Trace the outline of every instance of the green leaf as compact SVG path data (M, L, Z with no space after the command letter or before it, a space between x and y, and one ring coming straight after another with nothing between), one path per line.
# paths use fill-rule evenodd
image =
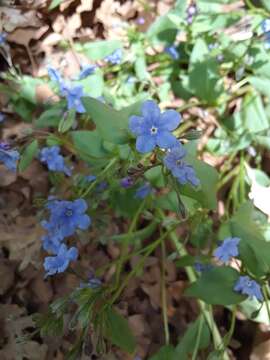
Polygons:
M175 350L173 346L171 345L165 345L167 346L163 346L154 356L150 357L150 359L148 360L176 360L175 355Z
M218 179L219 177L218 173L216 169L192 156L188 155L186 158L188 164L192 165L201 184L198 189L194 188L190 185L179 185L180 193L181 194L196 200L204 207L210 209L216 209L217 205L216 192Z
M253 214L254 208L251 202L246 202L241 206L235 214L230 220L224 227L228 227L232 236L240 237L241 241L239 245L240 258L251 273L255 274L255 276L259 277L270 273L270 243L265 241L261 230L258 226L253 219Z
M39 84L40 85L44 84L44 81L40 79L31 77L32 76L30 76L25 75L20 78L19 77L18 83L20 87L20 97L21 97L30 102L33 104L35 104L37 103L36 92L36 88Z
M249 75L248 80L255 88L257 90L267 97L270 97L270 90L269 92L270 86L270 79L268 78L263 77L259 76L250 76Z
M91 98L83 98L83 103L85 107L87 113L89 114L96 125L97 130L104 141L105 140L111 142L115 144L124 144L128 142L128 119L123 112L114 110L114 109L98 100Z
M43 112L40 116L35 122L34 124L36 128L56 127L58 127L58 125L62 118L64 113L64 109L61 105L60 107L58 104L54 106Z
M115 345L118 346L125 351L129 353L133 353L135 349L136 345L136 341L129 327L127 320L119 314L113 309L109 308L107 311L106 332L105 336Z
M254 91L255 92L249 93L245 96L242 108L243 117L246 128L252 133L256 133L260 132L269 128L269 123L266 115L264 110L264 106L262 102L262 100L259 94Z
M96 69L94 73L86 78L76 82L73 83L75 84L84 86L83 87L84 93L91 97L96 98L100 97L103 93L104 85L103 73L100 69Z
M209 328L202 314L196 321L190 324L187 330L182 338L176 348L175 355L175 360L179 359L184 360L188 360L190 355L193 353L196 342L200 331L200 336L199 345L198 349L202 349L208 347L210 342L210 333Z
M192 256L194 255L187 255L183 256L179 259L175 261L175 263L177 267L181 267L194 266L195 263L198 262L204 264L209 264L209 260L210 260L208 256L204 255Z
M52 10L60 5L63 0L52 0L49 7L49 10Z
M266 10L270 12L270 5L269 0L260 0Z
M75 45L75 49L79 52L81 52L85 54L88 58L94 61L103 59L107 56L114 52L116 50L120 48L122 48L122 43L118 40L110 40L106 41L101 40L103 41L95 41L82 44L79 44Z
M224 91L223 78L219 74L218 65L215 59L209 59L204 61L193 63L189 72L189 88L193 93L196 96L204 102L208 104L213 105L217 104L219 97Z
M101 158L105 159L108 157L108 153L104 149L102 143L102 139L97 131L77 130L79 131L72 131L71 134L75 149L77 150L78 154L83 160L88 161Z
M239 273L235 269L228 267L223 266L221 267L217 267L206 271L202 273L201 277L188 288L185 293L186 295L198 298L202 300L208 304L219 305L228 305L237 304L243 301L246 298L233 290L233 289L239 277Z
M151 41L156 43L160 42L167 43L173 43L177 33L177 28L175 24L170 18L167 13L166 15L161 16L156 19L149 28L146 35Z
M58 130L60 133L64 133L71 129L73 125L75 120L76 111L75 109L71 109L66 112L65 116L63 116L59 123Z
M35 156L37 155L38 151L38 144L37 140L34 140L26 147L22 153L19 164L19 171L22 172L26 170L31 163Z

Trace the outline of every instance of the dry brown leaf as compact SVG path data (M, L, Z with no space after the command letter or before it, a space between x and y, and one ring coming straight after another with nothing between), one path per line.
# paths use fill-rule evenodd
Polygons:
M17 44L23 45L27 47L28 46L30 41L33 39L37 40L41 38L42 35L46 33L46 32L49 28L49 26L45 25L46 26L42 26L39 30L33 28L21 29L17 29L10 34L8 36L8 41L13 42Z
M6 342L0 351L0 360L21 360L25 359L38 360L45 360L48 348L46 344L40 344L36 342L31 340L27 340L20 342L17 340L24 338L27 334L27 328L33 328L34 324L31 317L26 315L26 310L16 305L0 305L0 320L3 325L3 329L4 335Z
M41 27L42 25L41 21L38 19L36 11L33 10L25 12L25 11L9 7L0 7L0 18L2 21L2 29L7 32L11 32L15 30L16 28L31 27Z
M81 0L81 4L76 8L76 12L79 13L90 11L93 9L93 0Z
M0 294L1 296L5 294L11 287L13 285L14 279L14 268L11 264L10 261L4 259L0 259L0 285L1 283L0 290Z
M1 246L5 246L9 251L9 259L20 262L19 270L25 269L29 264L33 264L36 268L40 268L41 262L40 255L41 243L40 239L43 233L42 227L38 224L36 217L17 217L15 224L9 225L0 224L0 229L1 235L0 242Z
M4 165L1 164L0 167L0 187L8 186L9 185L15 182L17 178L17 176L16 172L11 171L7 169Z

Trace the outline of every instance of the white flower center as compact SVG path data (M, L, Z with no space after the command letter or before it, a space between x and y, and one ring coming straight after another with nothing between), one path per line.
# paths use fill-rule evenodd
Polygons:
M152 126L150 130L151 135L153 135L157 134L158 128L154 126Z

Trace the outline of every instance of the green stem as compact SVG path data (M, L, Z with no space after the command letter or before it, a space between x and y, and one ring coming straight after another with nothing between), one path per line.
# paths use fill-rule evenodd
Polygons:
M169 327L168 324L167 304L166 289L165 269L166 251L164 242L161 242L162 261L161 266L161 292L162 308L163 322L164 326L165 342L166 345L169 345L170 341Z
M112 298L112 299L109 304L113 304L118 298L129 282L132 277L134 276L143 265L145 260L160 244L168 235L171 232L175 230L175 227L170 228L165 234L160 237L153 243L149 247L148 251L144 254L143 258L138 262L134 268L126 277L123 281L121 286L118 289Z
M128 250L129 242L131 235L136 227L137 222L140 215L145 204L145 199L140 205L135 215L132 220L128 230L127 237L125 238L124 239L121 246L121 252L119 262L116 271L116 289L119 285L120 281L120 277L122 268L125 261L125 257L127 256Z
M212 333L215 348L218 349L222 343L223 343L222 338L216 325L214 321L213 320L211 307L209 305L209 309L208 309L206 304L198 299L198 304L209 327ZM180 257L182 257L188 254L184 246L179 242L177 234L173 231L169 235L176 248L177 252L179 253ZM194 270L190 267L186 267L186 272L190 282L193 282L197 280L197 277ZM229 360L229 356L228 356L227 352L225 352L221 360ZM160 214L163 219L167 218L166 217L164 213L160 209Z
M268 317L269 323L270 321L270 311L269 304L268 295L267 286L265 285L263 285L262 288L263 295L267 311Z
M190 360L196 360L197 358L197 356L199 348L201 336L203 325L203 316L200 316L198 331L196 338L196 341L194 350L192 355L192 359Z
M118 160L117 158L113 158L109 163L103 170L99 175L97 180L96 180L92 183L91 184L85 191L85 192L80 195L80 197L85 198L95 187L98 180L104 176L107 172Z

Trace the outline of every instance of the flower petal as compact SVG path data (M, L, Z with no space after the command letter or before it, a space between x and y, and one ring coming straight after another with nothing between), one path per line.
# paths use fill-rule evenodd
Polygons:
M171 148L177 145L177 141L178 142L175 136L173 136L170 132L166 131L161 131L163 132L158 133L156 137L156 141L158 146L162 148Z
M146 100L142 105L141 109L143 117L148 118L158 119L160 116L160 110L158 106L155 101L151 100Z
M167 110L161 114L160 121L159 125L163 127L161 128L165 130L171 131L175 130L181 122L182 120L181 115L177 112L174 110Z
M129 119L129 128L131 132L135 135L141 135L143 131L143 125L144 121L143 117L135 116L131 116Z
M144 153L145 153L149 152L153 150L156 144L155 138L150 135L151 136L139 136L137 139L136 144L136 148L139 152Z

